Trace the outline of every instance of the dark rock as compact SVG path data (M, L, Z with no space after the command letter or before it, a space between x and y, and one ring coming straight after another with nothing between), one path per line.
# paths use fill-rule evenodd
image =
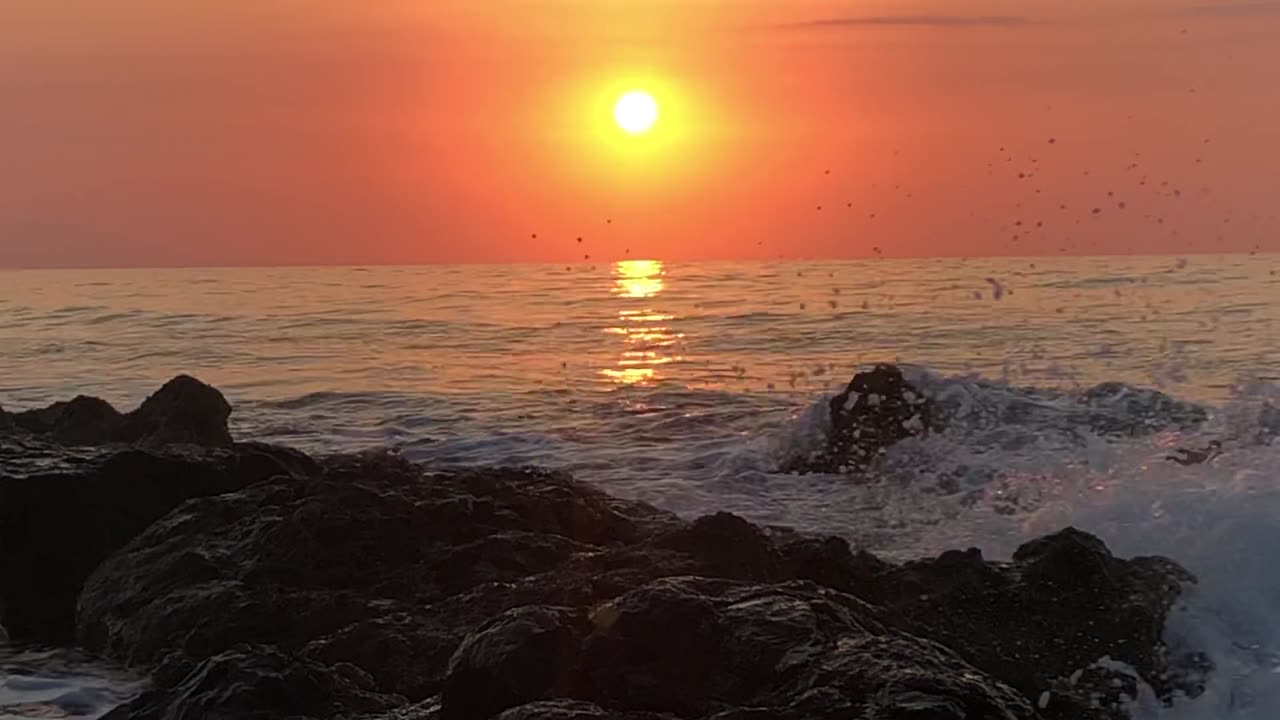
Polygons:
M359 692L405 699L396 709L363 711L401 720L468 718L688 718L812 720L830 718L959 718L1108 720L1119 717L1114 706L1091 707L1084 696L1090 689L1114 700L1116 674L1092 666L1104 655L1128 664L1165 695L1173 685L1160 637L1166 613L1188 575L1167 559L1118 560L1094 537L1071 530L1024 545L1012 563L987 562L976 549L898 566L850 549L846 541L758 527L725 512L688 522L640 503L618 500L551 471L499 469L428 473L390 454L329 457L317 471L298 456L285 459L310 472L188 501L170 512L100 564L84 585L77 611L77 638L90 649L133 665L158 666L158 691L145 707L172 708L185 700L166 689L216 686L201 662L246 656L243 643L269 645L306 668L357 668L370 679ZM268 717L346 717L329 705L287 707L267 702ZM1073 687L1067 679L1084 667L1083 681ZM1051 700L1043 711L1034 707L1047 691ZM259 688L258 680L230 686Z
M695 717L714 716L727 708L748 709L763 717L883 717L886 710L955 708L954 714L929 717L1035 718L1026 700L994 680L983 677L944 647L886 629L876 618L879 611L848 596L805 583L767 587L699 578L668 578L645 585L593 610L587 637L559 610L541 607L534 612L542 621L527 629L501 622L478 632L459 649L447 683L452 687L460 656L473 656L471 642L489 643L521 653L532 636L549 646L542 657L555 658L559 672L538 671L542 681L520 693L511 693L509 675L524 662L508 665L508 673L488 672L486 678L509 678L495 688L492 683L476 683L443 696L442 717L488 717L495 706L514 705L547 694L552 683L600 706ZM577 706L576 711L592 718L592 707Z
M81 395L68 402L58 402L46 408L18 413L14 418L17 425L52 442L70 445L93 445L111 441L121 435L126 419L108 403L100 399Z
M903 377L901 370L897 366L881 364L868 371L857 373L843 392L832 398L829 403L830 423L826 446L812 457L793 459L784 470L799 472L847 472L864 470L874 462L891 446L904 439L924 434L932 427L932 401Z
M410 686L415 697L435 691L453 649L474 628L506 609L571 595L576 584L590 584L584 574L546 583L531 579L566 565L574 555L621 546L678 521L647 506L623 503L558 474L539 471L470 471L424 477L421 470L391 456L368 455L332 459L321 476L304 482L264 484L239 492L192 502L158 522L126 549L106 562L86 586L80 602L79 635L87 645L133 663L149 663L175 647L216 652L238 642L265 640L327 658L351 652L378 666L379 674ZM411 625L414 643L403 642L401 632ZM412 613L412 619L397 622L398 613Z
M856 595L867 592L866 584L874 581L874 577L894 567L865 551L852 552L846 540L836 537L817 538L797 537L778 541L779 548L788 577L812 581L820 585Z
M1020 546L1012 564L986 563L978 550L946 552L935 560L910 563L881 574L870 587L869 599L890 608L905 629L948 645L975 666L1009 683L1030 699L1049 691L1056 699L1052 706L1064 714L1043 710L1047 718L1078 717L1072 703L1090 704L1085 686L1077 687L1079 697L1072 697L1065 680L1105 656L1132 666L1162 697L1168 698L1174 689L1161 635L1166 617L1184 585L1194 582L1194 577L1170 561L1160 558L1117 559L1098 538L1071 528ZM1110 717L1119 717L1117 693L1110 691Z
M148 450L138 449L69 450L30 438L0 448L0 575L13 579L0 585L0 620L15 639L49 642L69 640L74 635L75 603L84 581L103 559L187 499L234 491L275 476L290 476L304 472L315 463L301 453L260 445L247 445L225 450L191 449ZM21 453L28 461L10 460L10 453Z
M138 698L108 713L103 720L185 720L229 718L240 720L312 719L331 718L338 714L382 712L404 704L404 699L375 693L369 676L353 666L327 666L290 656L269 647L242 645L193 665L174 659L181 667L157 672L161 682ZM162 680L179 677L179 681L171 685Z
M536 700L579 695L579 647L590 626L583 612L562 608L527 606L509 611L469 635L457 649L450 661L442 696L442 719L449 720L489 717L508 708Z
M147 398L140 407L128 415L124 441L151 445L190 444L214 447L225 447L233 443L226 425L232 408L219 391L190 376L180 375L165 383L158 391Z
M11 419L17 426L50 442L66 445L99 445L113 443L141 444L156 447L174 444L186 444L213 447L228 447L233 443L226 424L232 409L219 391L189 376L181 375L169 381L131 413L121 414L104 400L81 395L68 402L57 402L45 408L16 413Z

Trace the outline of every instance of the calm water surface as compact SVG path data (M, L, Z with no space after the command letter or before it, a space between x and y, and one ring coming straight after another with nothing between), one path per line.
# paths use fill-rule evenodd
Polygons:
M602 392L626 383L757 392L807 392L844 378L860 363L897 358L945 373L975 373L1019 384L1060 387L1109 380L1162 385L1190 398L1222 399L1242 377L1272 377L1276 373L1280 286L1280 256L1191 257L672 264L647 259L592 266L464 266L0 272L0 400L17 407L90 391L128 405L178 370L195 373L239 400L282 400L319 392L417 392L478 397L539 389L576 393Z

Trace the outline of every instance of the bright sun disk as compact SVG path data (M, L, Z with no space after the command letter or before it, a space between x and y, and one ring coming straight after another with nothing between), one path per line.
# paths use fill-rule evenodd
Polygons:
M635 89L624 94L619 98L614 107L614 117L619 127L630 134L640 134L649 131L655 123L658 117L659 111L657 102L649 93Z

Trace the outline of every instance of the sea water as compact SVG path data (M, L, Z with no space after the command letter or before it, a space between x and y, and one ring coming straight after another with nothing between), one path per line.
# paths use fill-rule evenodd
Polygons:
M1003 559L1024 540L1071 524L1099 535L1118 555L1167 554L1200 576L1170 620L1168 641L1206 649L1219 667L1206 694L1163 709L1144 696L1134 700L1142 718L1280 718L1280 567L1270 554L1280 539L1280 256L1220 256L679 264L652 260L569 266L461 266L0 272L0 404L13 411L86 392L128 410L175 373L188 372L222 389L234 405L233 433L320 453L387 445L428 466L534 464L565 469L605 490L691 516L725 509L757 521L838 535L896 561L970 545ZM782 460L821 441L825 402L861 366L896 361L952 418L945 431L895 446L873 479L777 473ZM81 710L99 714L134 687L107 669L39 672L39 661L23 663L0 688L0 711L21 717L43 679L62 677L70 690L110 689ZM1192 405L1208 411L1204 425L1131 436L1100 432L1097 417L1152 422ZM1164 459L1177 447L1202 447L1212 439L1223 443L1224 454L1206 464L1184 467ZM1085 409L1090 387L1121 382L1116 391ZM1142 389L1157 389L1183 405L1165 406Z

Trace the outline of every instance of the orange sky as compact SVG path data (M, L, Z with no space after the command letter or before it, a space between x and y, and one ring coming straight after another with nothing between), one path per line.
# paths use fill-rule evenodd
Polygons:
M891 256L1280 250L1280 84L1280 2L1179 4L1176 0L1047 0L1034 4L1011 0L431 0L264 0L256 3L150 0L81 3L11 0L0 14L0 266L55 266L570 261L644 257L674 259ZM631 144L601 128L614 93L636 83L651 88L664 108L653 136Z

